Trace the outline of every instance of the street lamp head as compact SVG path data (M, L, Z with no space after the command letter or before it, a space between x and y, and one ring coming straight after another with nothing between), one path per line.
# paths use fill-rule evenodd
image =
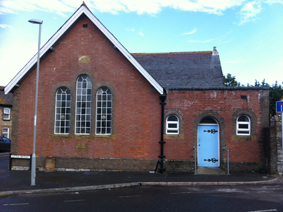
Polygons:
M41 24L44 22L42 20L34 19L30 19L28 22L35 24Z

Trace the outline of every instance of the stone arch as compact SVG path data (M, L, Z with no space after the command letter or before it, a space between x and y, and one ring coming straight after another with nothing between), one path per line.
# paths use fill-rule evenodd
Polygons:
M219 151L220 161L219 165L220 167L223 163L223 160L225 152L223 151L222 150L225 145L225 133L226 129L225 127L226 125L224 120L222 116L218 113L210 110L211 111L204 111L197 115L193 123L193 146L197 147L198 141L197 142L198 136L198 126L201 120L206 117L215 119L218 123L220 133L219 136Z

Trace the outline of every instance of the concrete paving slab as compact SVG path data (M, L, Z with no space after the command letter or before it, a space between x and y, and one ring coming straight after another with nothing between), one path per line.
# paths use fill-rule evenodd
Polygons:
M198 167L197 171L197 175L225 175L225 171L218 167Z

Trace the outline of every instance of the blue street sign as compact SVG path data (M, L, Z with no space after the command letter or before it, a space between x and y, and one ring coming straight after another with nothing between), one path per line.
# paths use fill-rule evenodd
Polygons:
M276 104L276 112L279 113L283 113L283 101L277 101Z

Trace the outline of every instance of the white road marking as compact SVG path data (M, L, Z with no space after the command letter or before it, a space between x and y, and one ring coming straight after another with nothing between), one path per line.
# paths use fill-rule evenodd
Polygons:
M85 201L85 199L82 199L78 200L66 200L63 202L78 202Z
M278 210L276 209L271 209L267 210L261 210L251 211L247 211L250 212L273 212Z
M192 192L181 192L177 193L169 193L174 195L177 194L187 194Z
M128 198L137 197L141 197L141 195L133 195L131 196L119 196L119 198Z
M29 205L29 203L15 203L11 204L3 204L3 206L16 206Z

